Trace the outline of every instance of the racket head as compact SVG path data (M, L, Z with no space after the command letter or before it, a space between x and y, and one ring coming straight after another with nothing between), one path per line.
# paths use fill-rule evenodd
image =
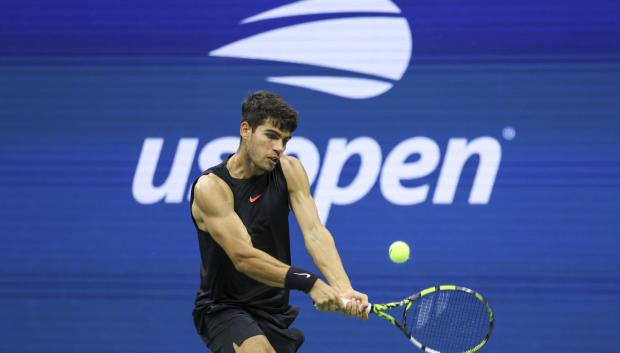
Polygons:
M493 312L489 304L479 293L464 287L453 285L442 285L425 289L399 302L383 304L374 304L372 308L373 313L386 319L399 328L417 348L430 353L472 353L481 349L489 339L493 329L494 319ZM382 311L398 307L403 307L402 319L399 320Z

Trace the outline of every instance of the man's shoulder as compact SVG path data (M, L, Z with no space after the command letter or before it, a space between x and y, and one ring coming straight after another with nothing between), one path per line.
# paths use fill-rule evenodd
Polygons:
M305 188L308 182L305 170L301 162L297 158L290 156L281 156L281 164L283 173L286 179L289 190L289 192L294 191L306 189Z
M195 198L197 199L206 198L208 195L208 199L225 199L230 195L231 191L229 187L223 179L213 173L207 173L199 177L196 183L194 190Z
M301 171L303 171L303 166L301 162L295 157L294 156L282 155L280 158L280 163L285 174L288 173L297 173Z

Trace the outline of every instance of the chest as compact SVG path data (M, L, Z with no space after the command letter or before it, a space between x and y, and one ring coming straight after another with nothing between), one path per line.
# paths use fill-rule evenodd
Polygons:
M235 211L241 219L248 229L248 231L261 229L282 222L288 218L289 207L288 192L285 184L279 182L276 178L270 177L266 177L239 184L234 186L233 191L235 202Z

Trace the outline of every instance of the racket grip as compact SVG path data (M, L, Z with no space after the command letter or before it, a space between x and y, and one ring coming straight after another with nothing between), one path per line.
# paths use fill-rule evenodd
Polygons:
M370 303L368 303L368 306L366 308L366 313L369 314L371 313L372 308L372 304ZM346 306L350 301L350 299L345 298L341 298L342 302L343 302L343 306Z

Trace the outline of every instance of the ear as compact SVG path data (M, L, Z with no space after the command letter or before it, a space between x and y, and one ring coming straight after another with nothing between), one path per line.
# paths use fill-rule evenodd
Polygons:
M240 125L240 135L242 139L246 139L251 135L252 131L251 127L250 126L247 121L243 121Z

